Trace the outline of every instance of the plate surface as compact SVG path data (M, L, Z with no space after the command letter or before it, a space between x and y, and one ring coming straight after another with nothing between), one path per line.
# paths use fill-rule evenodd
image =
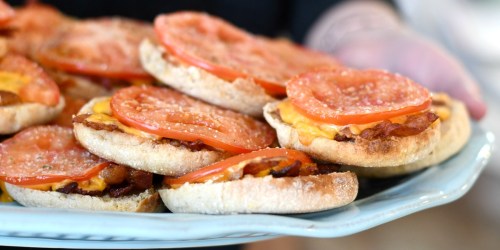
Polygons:
M493 149L494 135L481 129L477 124L473 124L473 132L469 142L460 153L440 165L409 176L380 181L361 180L360 196L354 203L341 208L315 213L282 216L262 214L244 215L206 215L162 213L158 214L145 214L83 211L21 207L16 203L0 203L0 245L31 247L88 248L112 249L117 248L168 248L222 245L251 242L286 235L312 237L340 237L356 233L422 210L454 201L462 196L470 189L489 159Z

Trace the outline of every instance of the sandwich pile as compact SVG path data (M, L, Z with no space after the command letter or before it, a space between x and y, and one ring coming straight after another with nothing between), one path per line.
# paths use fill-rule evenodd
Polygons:
M118 17L91 19L78 19L67 16L52 7L35 3L13 9L0 0L0 162L1 201L14 200L25 206L137 212L161 212L219 214L250 213L269 213L282 214L316 212L347 205L355 200L359 189L358 176L381 178L408 174L440 163L458 152L466 143L470 134L469 118L463 104L442 93L432 93L406 77L381 70L361 70L344 67L330 56L304 48L287 40L256 36L210 14L186 11L158 15L152 24Z

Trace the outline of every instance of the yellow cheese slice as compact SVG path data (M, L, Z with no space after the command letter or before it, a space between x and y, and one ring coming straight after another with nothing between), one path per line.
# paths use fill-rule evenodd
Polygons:
M130 134L137 136L155 140L162 138L156 135L139 130L125 125L112 116L112 111L110 107L110 98L107 98L104 100L96 103L93 107L94 114L90 115L86 120L90 122L106 124L107 125L113 125L117 127L124 132Z
M79 181L77 183L79 188L86 191L103 191L107 186L106 182L102 178L98 176L95 176L87 180ZM69 180L64 180L62 181L53 183L33 185L25 185L22 187L33 189L44 191L54 191L56 190L64 187L70 183L75 181Z
M1 192L0 197L0 202L12 202L13 200L12 198L7 191L5 187L5 185L3 181L0 181L0 188Z
M16 94L20 94L19 93L23 86L24 86L30 82L30 77L28 76L23 75L9 72L1 71L0 72L0 90L5 91L11 92Z

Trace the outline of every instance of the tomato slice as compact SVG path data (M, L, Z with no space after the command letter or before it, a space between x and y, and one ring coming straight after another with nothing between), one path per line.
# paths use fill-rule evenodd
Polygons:
M300 113L314 120L338 125L363 124L384 120L403 115L427 110L431 103L431 96L428 90L422 86L405 77L380 70L359 70L344 68L324 68L302 74L289 81L287 87L287 94L292 103Z
M210 179L210 176L214 176L219 175L223 173L229 168L238 164L241 162L257 158L264 158L285 157L294 160L298 160L303 164L312 162L310 158L303 152L291 149L279 148L267 148L262 150L254 151L249 153L237 155L218 162L208 166L182 176L175 178L166 176L164 179L164 183L170 185L181 185L185 183L191 183L202 182L205 180Z
M9 183L17 185L31 185L51 183L62 181L68 179L76 181L85 180L97 175L101 170L110 163L92 154L80 146L73 135L72 129L55 126L38 126L26 129L0 144L0 179Z
M13 8L2 0L0 0L0 26L1 26L13 19L15 15L15 12Z
M216 107L191 98L187 96L166 88L162 88L147 86L134 86L119 90L113 96L110 103L113 114L119 121L129 126L164 137L187 141L201 140L207 145L234 153L241 153L261 149L270 145L275 139L274 130L266 124L254 119L249 116Z
M8 23L7 27L14 31L8 38L8 44L10 50L32 58L42 45L46 41L51 39L57 29L71 22L71 20L62 14L62 13L50 6L34 2L17 9L15 17Z
M154 23L155 30L158 38L170 53L183 61L201 68L224 79L231 80L238 78L253 78L255 82L259 84L272 94L285 94L284 82L286 78L275 67L280 65L279 59L271 53L250 34L216 17L204 13L190 12L186 11L157 16Z
M50 78L40 66L20 55L9 54L0 59L0 72L14 73L23 77L27 77L28 83L23 85L18 93L22 101L27 102L35 102L50 106L56 106L59 102L60 92L58 87L54 81Z
M150 24L123 18L114 17L112 18L91 19L75 22L57 33L52 40L47 43L41 50L38 56L42 64L68 72L80 74L113 78L126 80L147 79L152 78L142 67L139 60L138 47L141 41L145 38L154 39L154 31Z

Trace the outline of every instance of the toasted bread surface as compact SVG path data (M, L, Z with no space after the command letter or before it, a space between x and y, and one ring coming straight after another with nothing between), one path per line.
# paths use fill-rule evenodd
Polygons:
M154 189L149 189L141 193L137 194L114 198L107 195L103 196L94 196L78 194L66 194L54 191L42 191L18 186L6 183L6 187L10 195L18 202L24 206L33 207L63 208L102 211L140 212L161 212L164 208L158 193Z
M213 214L258 213L277 213L281 214L313 212L325 210L346 205L354 200L358 191L358 181L356 175L351 172L338 172L328 174L308 176L273 178L272 176L258 177L246 176L240 180L212 183L191 184L187 183L176 189L159 189L163 201L169 210L173 212Z
M65 105L64 97L60 96L59 103L55 106L49 106L37 103L22 103L13 105L5 106L0 106L0 134L9 134L17 132L24 128L34 125L38 125L47 123L53 119L61 112Z

